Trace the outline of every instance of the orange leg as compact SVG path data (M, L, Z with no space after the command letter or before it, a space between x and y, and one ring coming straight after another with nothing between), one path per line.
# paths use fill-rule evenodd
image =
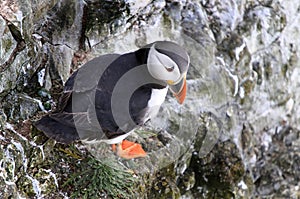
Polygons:
M144 157L147 155L145 151L143 149L141 145L136 143L125 140L124 139L121 143L117 144L117 147L114 143L112 146L112 150L117 153L117 155L123 158L128 159L136 158L140 157Z

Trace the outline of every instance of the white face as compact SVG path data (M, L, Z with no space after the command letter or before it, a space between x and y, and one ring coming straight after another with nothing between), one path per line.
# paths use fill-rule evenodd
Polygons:
M155 49L155 43L150 49L149 51L147 63L148 69L150 74L155 78L159 80L161 80L175 83L181 80L182 78L179 68L175 62L167 56L159 52Z

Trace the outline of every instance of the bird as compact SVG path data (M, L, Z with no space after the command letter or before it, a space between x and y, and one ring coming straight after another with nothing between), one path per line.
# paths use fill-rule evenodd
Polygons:
M34 123L35 127L41 131L48 137L61 143L68 144L80 140L87 143L100 142L104 142L111 145L114 152L120 157L128 159L145 157L147 154L140 144L126 140L125 138L138 127L157 115L161 106L165 100L168 91L169 89L179 104L183 104L186 96L187 88L186 78L188 69L190 64L190 59L188 53L183 47L172 41L156 41L140 48L134 51L123 54L109 54L101 55L87 62L72 74L66 82L62 93L55 109Z

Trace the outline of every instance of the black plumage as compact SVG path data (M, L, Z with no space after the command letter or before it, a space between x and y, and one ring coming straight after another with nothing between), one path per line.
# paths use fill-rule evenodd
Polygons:
M110 139L126 133L124 130L121 130L114 120L111 109L111 96L114 88L119 79L127 72L134 67L143 65L146 67L145 59L141 58L136 58L137 54L135 52L122 55L113 54L101 56L92 60L77 71L69 78L65 85L63 93L58 104L57 110L36 122L35 126L42 131L49 137L63 143L69 143L76 140L83 139L93 140L94 139ZM150 98L152 88L163 88L166 86L164 82L160 82L160 84L145 84L134 92L130 100L129 108L132 119L136 125L142 125L142 119L145 114L148 102ZM134 126L132 125L126 128L127 131L133 130ZM100 78L101 69L106 67ZM79 83L74 90L74 82ZM90 118L95 113L98 118ZM101 129L95 124L99 122ZM95 107L95 112L91 110ZM109 65L107 69L105 64ZM153 78L153 81L159 82ZM76 125L73 123L76 119ZM148 73L147 76L152 78ZM145 74L147 72L145 67Z
M136 51L122 55L114 54L103 55L88 62L72 74L65 84L64 90L59 102L56 110L45 116L35 123L35 126L49 137L63 143L69 143L76 140L96 140L111 139L127 133L136 127L136 125L142 125L145 121L145 117L148 110L147 106L151 96L152 89L164 89L167 85L165 81L155 79L149 73L147 66L147 61L149 49L153 44L150 44ZM181 52L172 52L176 44L170 43L172 50L161 49L160 52L170 57L179 65L188 65L187 60ZM126 104L126 98L128 93L130 94L129 103ZM127 117L126 110L129 110L130 118ZM178 53L183 56L175 55Z

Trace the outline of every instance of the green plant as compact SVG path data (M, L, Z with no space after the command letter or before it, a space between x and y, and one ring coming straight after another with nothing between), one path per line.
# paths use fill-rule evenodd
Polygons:
M137 178L133 176L133 174L126 170L118 164L116 162L110 161L101 162L95 159L91 158L87 158L81 162L81 171L78 172L71 175L67 181L63 185L63 187L71 186L74 191L71 194L71 198L100 198L104 196L109 196L113 198L128 198L132 197L133 193L133 188L137 181Z

